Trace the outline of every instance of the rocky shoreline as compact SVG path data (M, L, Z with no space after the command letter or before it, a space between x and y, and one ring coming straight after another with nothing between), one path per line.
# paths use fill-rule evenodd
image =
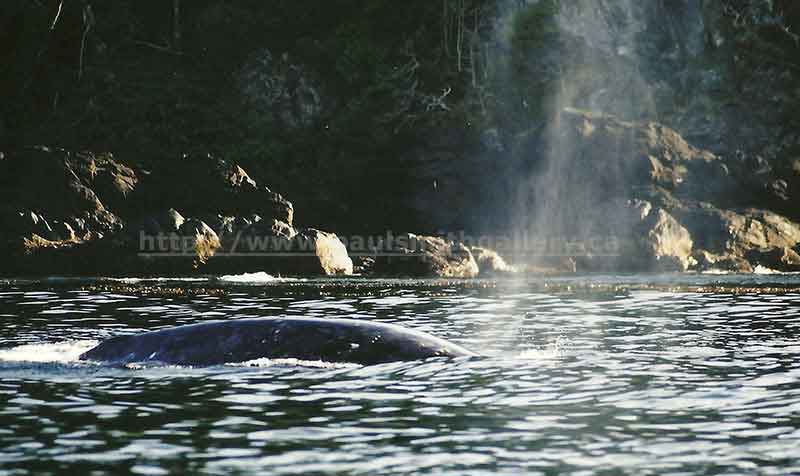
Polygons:
M539 218L538 223L552 223L553 231L588 242L593 236L615 236L615 253L596 253L584 246L548 257L513 258L512 248L495 251L469 242L434 236L399 234L391 241L371 243L368 250L348 248L352 244L330 232L295 226L293 203L252 178L241 166L210 154L187 156L151 170L135 170L108 153L76 152L40 146L4 152L0 156L0 275L164 275L262 272L288 276L353 275L464 278L525 273L704 271L752 272L757 269L800 272L800 228L790 206L800 187L800 165L776 171L755 157L723 158L689 145L677 132L659 124L624 122L609 116L565 109L558 119L558 131L544 128L524 146L536 157L557 155L570 164L571 173L563 183L560 207ZM591 208L573 197L578 191L592 200ZM547 181L547 170L539 175Z
M466 278L520 273L800 271L800 63L800 5L789 0L652 2L606 0L497 2L472 0L416 1L399 10L395 2L375 0L367 10L357 2L184 2L175 22L163 21L176 12L158 1L70 2L8 0L0 5L0 55L6 68L0 86L9 100L0 105L0 275L172 275L263 272L289 276L350 275Z
M75 152L39 146L1 154L0 167L2 208L0 276L38 275L166 275L265 272L278 275L323 276L352 275L355 267L345 245L335 234L311 228L295 228L293 204L251 178L242 167L212 156L186 157L157 171L137 171L118 161L109 153ZM361 257L358 271L370 274L467 278L479 276L479 261L485 273L511 271L501 257L487 250L476 250L477 260L468 247L439 238L408 235L396 241L400 244L416 243L413 250L400 245L390 250L392 256Z

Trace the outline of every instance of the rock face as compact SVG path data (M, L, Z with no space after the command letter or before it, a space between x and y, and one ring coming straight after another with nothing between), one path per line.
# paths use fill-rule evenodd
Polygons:
M718 156L690 145L675 131L657 123L623 121L611 116L565 108L548 128L527 138L519 147L524 158L543 162L531 164L541 176L535 184L545 190L539 195L572 193L569 204L602 205L614 199L629 198L656 198L665 203L668 195L696 200L721 200L730 204L737 199L740 193L729 166Z
M650 204L646 202L639 202L638 210L642 218L631 230L631 248L622 251L623 268L638 270L685 271L695 264L692 256L693 242L689 232L672 216L663 209L652 210Z
M287 275L353 275L353 263L343 242L334 234L314 229L305 229L297 231L285 223L275 220L262 220L228 232L223 236L222 249L214 258L209 261L208 271L215 273L247 272L264 271L272 274Z
M180 227L178 233L180 236L188 238L187 245L193 249L196 257L194 264L197 267L207 263L221 245L218 235L205 223L199 220L191 219L183 223Z
M692 207L678 212L681 219L693 235L697 237L697 247L718 254L731 254L744 257L752 250L771 248L792 248L800 242L800 225L772 212L754 209L738 210L723 210L706 207Z
M308 259L298 261L299 271L311 274L334 275L348 275L353 274L353 262L349 256L346 248L336 235L313 229L304 230L293 237L293 249L299 252L308 254Z
M559 34L524 52L532 68L546 72L558 71L567 83L562 91L562 104L609 113L630 120L657 119L673 128L695 145L719 155L735 155L738 150L762 155L768 162L776 163L780 156L797 146L796 120L791 112L800 98L796 85L798 70L793 60L799 47L792 32L797 28L796 3L757 0L748 2L687 0L673 3L620 0L576 0L563 3L553 19Z
M622 121L610 116L569 109L562 112L554 124L525 140L521 147L537 163L533 182L522 186L520 193L534 206L518 211L518 215L531 217L526 226L534 230L546 227L556 235L575 237L581 241L612 236L620 242L619 253L600 258L589 255L575 255L580 269L672 270L706 269L718 263L726 269L747 270L751 250L792 248L800 242L800 225L777 213L753 205L768 206L772 197L757 191L763 189L762 183L753 180L753 167L759 163L738 157L726 158L692 146L675 131L655 123Z
M221 214L225 216L251 216L255 214L280 220L292 225L294 212L292 204L279 194L273 192L267 187L256 183L243 168L238 165L215 156L198 154L185 156L180 160L167 162L163 165L151 171L147 179L143 179L134 201L136 206L149 210L157 209L167 204L191 216L200 216Z
M352 274L353 265L342 242L333 234L313 229L295 230L292 226L294 209L289 201L253 180L240 166L210 155L188 157L140 175L108 154L78 153L39 147L4 155L0 163L0 197L4 204L0 209L0 251L6 255L0 263L0 274L183 274L196 271L236 273L250 271L311 275ZM230 258L231 253L243 256L239 259Z
M795 250L788 248L779 248L753 250L749 252L747 256L749 261L761 267L776 271L785 272L800 272L800 255Z
M483 231L505 227L561 234L582 238L608 235L629 200L644 200L673 218L690 233L694 249L705 249L704 237L684 210L711 209L748 216L748 209L766 210L800 223L800 115L800 77L797 2L777 1L684 0L673 2L639 2L628 0L576 0L567 2L534 1L516 2L497 23L497 61L491 65L506 74L478 100L488 100L491 119L469 134L448 123L422 139L419 149L408 154L414 179L401 200L420 217L420 226L430 231L463 229ZM536 222L520 224L537 211L546 213ZM558 114L565 106L597 113L573 111ZM629 260L625 266L643 265L642 260ZM682 250L681 267L689 263ZM567 196L568 211L560 206Z
M405 234L399 236L382 248L389 252L377 256L374 265L373 272L378 275L388 276L463 278L473 278L479 275L478 265L470 249L463 244L436 237Z
M101 236L121 230L123 223L113 209L135 190L139 179L134 171L118 162L110 154L76 153L44 147L34 147L6 153L0 163L0 200L4 225L0 233L0 241L20 243L22 239L35 236L48 241L71 241ZM102 201L94 190L103 191Z
M722 255L716 254L703 250L698 250L692 255L697 263L695 269L701 272L728 272L751 273L754 271L754 266L744 258L733 255Z
M646 223L650 229L645 238L647 246L645 255L651 255L655 260L655 268L684 271L694 264L691 257L693 242L688 231L670 215L665 210L657 210Z
M470 247L469 249L475 260L479 270L480 277L488 277L508 275L517 272L515 268L507 263L505 259L496 251L481 247Z

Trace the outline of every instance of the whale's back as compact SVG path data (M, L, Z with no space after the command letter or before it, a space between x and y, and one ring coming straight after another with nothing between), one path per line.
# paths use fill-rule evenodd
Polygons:
M292 358L300 360L334 362L350 362L368 365L387 362L426 359L432 357L454 357L471 356L475 354L457 345L430 335L395 325L348 319L284 318L261 318L223 321L196 324L126 336L118 336L105 341L82 355L80 359L123 364L138 362L156 362L168 364L202 366L244 362L261 358L278 359Z

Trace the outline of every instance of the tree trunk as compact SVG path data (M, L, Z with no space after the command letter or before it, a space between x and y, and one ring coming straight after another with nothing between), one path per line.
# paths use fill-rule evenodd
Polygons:
M458 0L457 7L457 20L457 36L456 41L457 63L457 69L459 73L462 72L462 47L464 31L464 0Z
M173 0L173 43L172 45L173 49L179 52L181 51L181 42L182 38L180 16L180 0Z
M450 58L450 47L449 43L450 39L450 10L448 4L449 0L443 0L443 14L442 18L443 26L443 50L446 57Z
M474 27L470 44L470 61L472 84L473 89L478 87L478 70L479 68L478 55L480 51L479 24L479 6L476 6L473 13L474 15Z

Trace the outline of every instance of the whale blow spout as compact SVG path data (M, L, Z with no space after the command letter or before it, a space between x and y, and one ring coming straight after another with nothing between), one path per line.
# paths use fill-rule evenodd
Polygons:
M367 365L399 361L419 360L434 357L462 357L478 355L457 345L425 333L396 325L349 319L289 318L259 318L209 322L182 326L134 335L113 337L81 355L79 359L104 362L120 365L149 362L173 365L206 366L245 362L263 358L362 364Z

